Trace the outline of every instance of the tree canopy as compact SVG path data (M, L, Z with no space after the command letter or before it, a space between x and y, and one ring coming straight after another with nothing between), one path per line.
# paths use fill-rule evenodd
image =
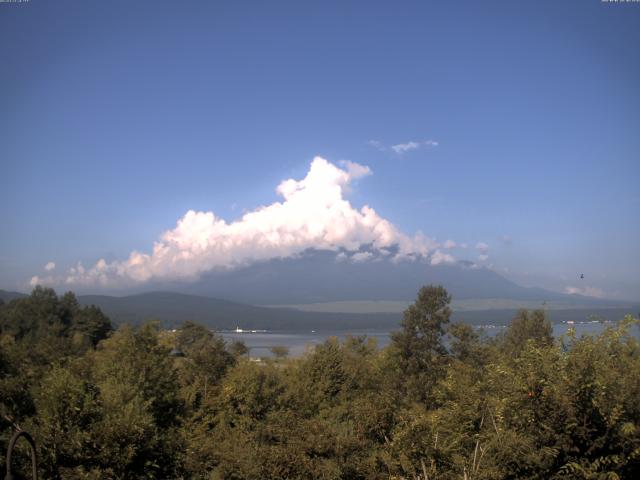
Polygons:
M297 358L277 349L275 358L254 362L240 344L227 344L219 334L187 321L176 331L166 331L153 321L137 327L122 325L116 331L98 308L80 306L71 292L58 297L51 289L36 288L29 297L0 304L0 447L4 448L13 429L27 429L38 442L41 478L54 479L315 479L611 479L640 478L640 343L631 331L639 322L630 316L595 336L578 337L574 332L556 340L544 311L520 311L504 334L490 339L468 325L449 323L451 297L441 286L422 287L387 348L379 348L371 337L331 338ZM17 469L25 467L26 457L17 456Z

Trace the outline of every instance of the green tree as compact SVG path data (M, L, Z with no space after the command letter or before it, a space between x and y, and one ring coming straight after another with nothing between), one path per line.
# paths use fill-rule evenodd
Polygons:
M55 366L45 376L40 385L36 387L35 399L38 414L34 421L34 432L40 446L40 465L48 479L73 478L78 471L96 465L94 429L96 422L100 421L102 413L100 406L98 389L83 379L69 368Z
M548 346L553 344L553 330L544 310L539 310L529 311L524 309L519 311L511 322L504 337L504 349L510 354L516 356L523 350L529 340L538 346Z
M423 402L429 399L431 391L438 380L443 374L446 361L447 351L443 343L445 328L449 321L451 313L449 306L451 297L443 286L427 286L421 288L414 304L405 309L400 331L393 332L391 336L393 355L395 361L408 395L414 400Z
M113 335L99 344L97 350L88 357L92 381L100 392L101 417L94 427L94 439L101 468L112 472L116 478L174 478L182 460L179 453L183 448L178 434L183 408L179 393L178 374L168 348L158 344L158 325L151 323L135 329L126 326L122 327Z
M97 307L93 305L76 309L71 330L75 338L80 338L83 342L87 342L94 347L102 340L106 339L110 335L113 329L110 319Z
M271 353L279 360L285 359L289 354L289 348L285 346L274 346L270 348Z
M227 371L236 361L234 355L227 350L224 339L202 326L186 321L178 333L176 341L177 347L186 355L178 361L182 391L187 404L193 408L197 408L203 403L208 403L208 397L215 392L215 388Z
M312 353L302 360L296 377L299 384L295 389L297 398L308 408L310 412L314 412L323 407L334 404L338 401L337 396L344 390L350 387L350 377L346 369L344 353L337 338L331 337L321 344L316 346Z
M481 341L480 334L470 325L462 323L456 323L449 325L447 331L450 341L450 352L453 357L465 363L477 366L484 363L486 360L487 347Z

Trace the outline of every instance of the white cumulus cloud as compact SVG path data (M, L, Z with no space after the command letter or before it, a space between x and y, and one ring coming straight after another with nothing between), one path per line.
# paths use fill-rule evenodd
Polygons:
M126 260L107 262L102 258L92 267L86 268L79 264L69 270L64 277L36 278L38 282L112 286L156 280L195 280L203 273L216 269L228 269L271 258L295 256L310 248L357 252L363 246L382 252L394 246L394 260L426 258L433 264L453 262L453 256L438 251L438 243L421 233L411 236L405 235L368 205L355 209L344 196L353 180L369 175L371 171L368 167L351 162L342 162L341 168L320 157L315 157L304 179L286 179L275 188L281 200L246 213L238 219L230 223L210 212L189 210L177 223L176 227L163 233L149 252L133 251ZM355 261L368 259L356 252L351 258Z
M465 243L458 243L450 239L448 239L441 245L445 248L450 250L456 248L465 249L469 246Z
M567 286L565 289L565 293L570 294L576 294L584 296L599 298L605 298L605 293L601 288L587 286L583 287Z
M383 143L377 140L370 140L366 143L368 143L368 145L374 148L382 151L386 150L386 148Z
M430 262L432 265L436 265L444 263L454 263L455 259L452 255L445 253L437 249L431 256Z
M410 141L406 143L402 143L394 145L390 147L394 152L398 154L402 154L412 150L416 150L424 146L431 147L435 147L439 145L438 142L431 140L427 140L425 141Z
M373 253L366 251L362 252L358 252L353 255L352 255L351 259L352 261L357 263L362 262L364 262L370 259L374 256Z
M405 153L405 152L418 149L420 147L420 143L412 141L408 141L410 142L393 145L390 148L395 152L399 154Z
M369 140L368 145L376 149L381 151L385 151L390 150L399 155L403 154L410 151L419 149L423 147L437 147L439 144L439 142L432 140L410 141L393 145L387 146L381 142L377 140Z
M457 247L457 245L455 241L449 239L444 242L443 247L447 249L452 249Z
M49 261L44 267L44 270L49 272L55 269L56 265L53 261Z
M485 255L487 254L489 250L489 246L487 243L483 242L478 242L475 247L481 254Z

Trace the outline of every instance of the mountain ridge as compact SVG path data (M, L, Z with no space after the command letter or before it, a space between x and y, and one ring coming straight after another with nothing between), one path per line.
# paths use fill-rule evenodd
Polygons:
M366 313L359 313L304 311L288 308L262 307L206 297L172 292L155 291L119 297L106 295L78 295L78 301L83 305L96 305L117 324L138 324L151 320L158 320L166 328L174 328L186 321L192 321L217 330L230 330L239 327L245 329L289 330L300 331L307 330L391 330L397 328L402 317L402 312ZM602 319L615 320L638 310L638 306L629 307L590 307L548 311L549 319L555 323L569 320L586 321L595 316ZM487 324L504 325L512 319L518 309L493 309L452 311L452 321L459 321L479 325ZM28 296L17 292L5 292L0 289L0 299L6 293L18 294L20 299Z
M198 281L190 283L166 283L157 286L167 290L226 299L256 305L277 305L368 300L411 301L421 286L429 284L444 285L455 300L498 298L544 302L555 301L570 301L592 306L608 303L619 304L629 303L550 291L537 287L523 287L492 270L464 261L453 264L430 265L426 259L415 259L408 261L395 261L379 256L363 262L339 260L341 252L321 250L311 250L295 258L278 258L225 271L212 271L202 276Z

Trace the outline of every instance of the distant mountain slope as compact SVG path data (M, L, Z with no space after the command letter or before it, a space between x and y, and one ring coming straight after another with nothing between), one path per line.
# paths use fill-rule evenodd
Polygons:
M188 319L218 329L232 329L237 326L249 329L320 329L395 328L402 317L402 305L413 301L420 287L427 284L442 284L451 293L454 301L454 320L463 320L472 323L506 323L519 307L535 308L547 305L552 321L571 320L584 320L592 313L611 319L621 318L625 313L637 312L638 308L627 303L596 299L519 286L491 270L463 262L453 265L431 265L423 260L395 262L375 254L368 261L356 262L330 251L309 251L295 258L276 259L222 272L211 272L196 282L138 286L158 291L118 297L105 295L82 295L78 297L81 304L96 304L116 323L138 323L151 319L158 319L166 326L176 326ZM21 297L21 293L0 291L0 298L6 301ZM379 313L369 308L377 302L385 307ZM280 305L279 309L255 305ZM299 309L283 307L299 304ZM347 302L349 311L340 310ZM303 304L318 304L309 309Z
M473 299L500 299L536 301L568 301L588 306L603 305L601 300L575 295L568 295L537 288L525 288L486 268L477 268L468 263L434 266L420 260L396 262L383 258L362 262L338 261L335 252L321 251L310 251L299 257L271 260L224 272L211 272L195 283L165 285L167 290L227 299L257 305L278 305L367 300L406 301L412 300L421 286L428 284L443 284L456 300Z
M292 309L260 307L205 297L168 292L151 292L143 294L121 297L98 295L78 296L79 301L83 304L94 304L100 307L114 322L136 324L152 319L160 320L166 327L178 326L187 319L217 329L233 329L238 326L244 329L292 330L348 330L381 329L390 330L398 328L402 313L338 313L301 311ZM610 320L617 320L638 309L622 308L591 308L553 310L548 313L552 323L570 320L585 321L595 315L600 318ZM462 321L473 324L506 324L515 316L516 308L473 311L457 311L452 314L452 321Z
M17 298L22 298L27 296L28 295L22 293L10 291L0 290L0 300L5 301L3 302L8 302Z
M98 306L117 324L138 324L153 319L158 320L166 327L178 326L188 319L218 330L234 329L238 326L245 329L290 330L392 330L398 328L402 316L401 312L373 313L342 313L301 311L296 309L262 307L206 297L170 292L151 292L141 294L119 297L103 295L82 295L77 297L81 304ZM637 312L640 307L604 308L595 306L586 308L554 310L548 311L552 323L570 320L583 321L590 319L591 314L610 321L622 318L625 314ZM517 309L489 309L473 311L453 311L452 321L462 321L473 324L507 324L513 317ZM9 301L27 296L21 293L0 291L0 297Z
M135 324L152 319L160 320L165 326L176 326L187 320L203 324L215 329L232 329L238 326L245 329L317 329L324 328L339 329L346 324L351 328L385 328L398 324L402 315L395 313L371 314L357 314L305 312L291 309L260 307L206 297L168 292L151 292L142 294L120 297L101 295L83 295L78 297L80 303L98 305L114 322Z

